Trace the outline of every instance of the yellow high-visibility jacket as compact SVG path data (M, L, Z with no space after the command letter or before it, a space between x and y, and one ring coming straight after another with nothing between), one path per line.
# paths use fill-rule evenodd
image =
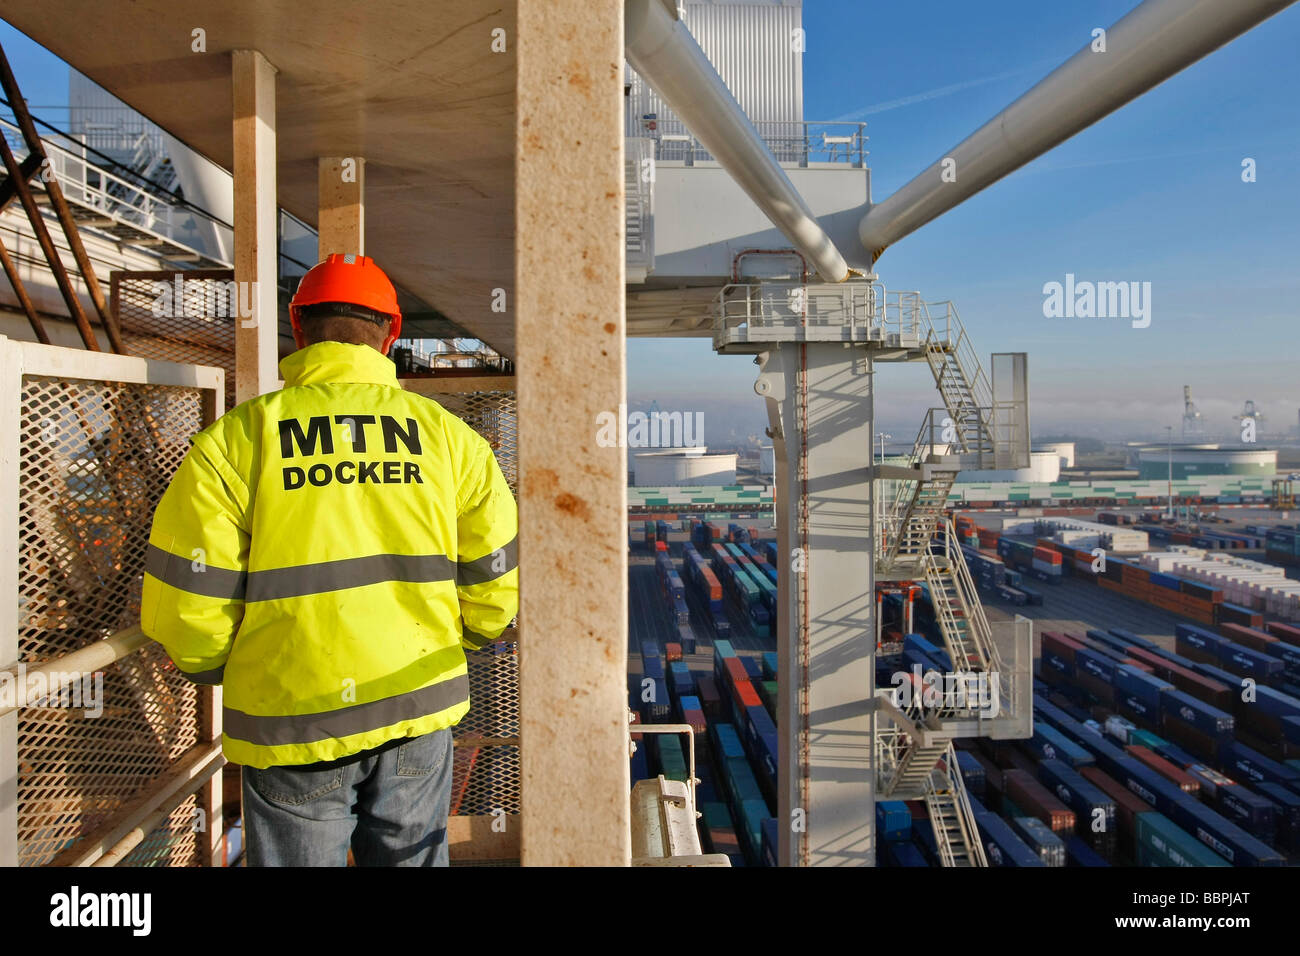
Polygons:
M150 538L142 598L141 629L164 646L177 667L194 682L223 685L224 753L230 761L259 768L339 759L401 737L412 737L456 724L470 708L465 652L497 639L518 610L517 506L487 441L435 402L400 388L392 361L368 346L323 341L296 352L279 363L287 387L244 403L198 434L157 508Z

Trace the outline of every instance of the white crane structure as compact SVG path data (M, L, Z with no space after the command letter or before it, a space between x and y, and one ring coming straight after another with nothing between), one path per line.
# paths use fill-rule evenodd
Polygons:
M876 265L886 248L1290 4L1290 0L1147 0L1106 31L1105 53L1094 52L1091 36L1074 56L883 202L872 202L861 127L834 129L772 110L790 97L755 90L754 70L780 63L782 30L798 28L793 21L755 21L755 48L768 41L773 59L754 52L747 76L716 37L721 28L716 10L666 0L625 0L626 56L635 73L627 88L643 111L628 141L629 334L710 335L718 353L752 355L760 368L755 390L766 400L775 448L782 612L778 624L780 753L777 815L781 865L871 865L875 863L874 804L881 799L925 799L945 865L987 865L951 745L956 737L1024 738L1032 733L1032 629L1025 618L995 629L987 620L943 510L959 470L1027 467L1030 439L1025 353L1003 353L982 364L952 304L927 302L916 292L887 291ZM876 685L876 582L911 581L926 585L953 669L948 686L959 691L934 701ZM874 463L874 405L878 366L909 361L928 363L941 401L925 414L907 463ZM726 82L700 44L715 47L729 74ZM753 123L737 98L766 115Z

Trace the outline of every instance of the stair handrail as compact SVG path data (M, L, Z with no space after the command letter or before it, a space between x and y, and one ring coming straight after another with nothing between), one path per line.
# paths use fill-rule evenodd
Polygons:
M961 594L967 619L973 622L981 645L981 655L985 658L986 668L996 673L1001 673L1000 654L992 637L992 631L960 545L956 539L951 520L945 517L944 522L945 540L948 560L953 567Z
M956 808L959 824L963 832L967 850L973 866L988 867L987 859L974 817L967 790L957 761L955 747L950 743L944 759L945 772Z

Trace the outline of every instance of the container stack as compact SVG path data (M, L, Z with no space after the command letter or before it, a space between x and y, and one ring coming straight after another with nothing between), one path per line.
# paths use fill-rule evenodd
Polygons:
M1300 699L1288 692L1298 659L1284 660L1300 643L1290 644L1279 635L1230 625L1224 633L1192 625L1179 625L1174 652L1119 629L1082 634L1044 633L1035 702L1035 737L1018 748L1039 760L1038 779L1076 813L1089 812L1077 792L1080 777L1115 803L1119 844L1114 847L1094 845L1090 848L1112 861L1118 857L1147 865L1281 865L1285 855L1300 854L1300 817ZM1060 760L1046 756L1045 747L1061 739L1072 746L1058 749ZM1300 641L1300 630L1281 626L1280 633ZM1080 749L1092 758L1080 763Z

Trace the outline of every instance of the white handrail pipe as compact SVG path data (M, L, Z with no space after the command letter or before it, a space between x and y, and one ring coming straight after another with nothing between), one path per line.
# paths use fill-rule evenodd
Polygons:
M1146 0L1104 33L1105 52L1093 52L1096 38L1039 83L887 199L869 209L859 223L859 237L873 262L893 243L1111 113L1284 8L1296 0Z

